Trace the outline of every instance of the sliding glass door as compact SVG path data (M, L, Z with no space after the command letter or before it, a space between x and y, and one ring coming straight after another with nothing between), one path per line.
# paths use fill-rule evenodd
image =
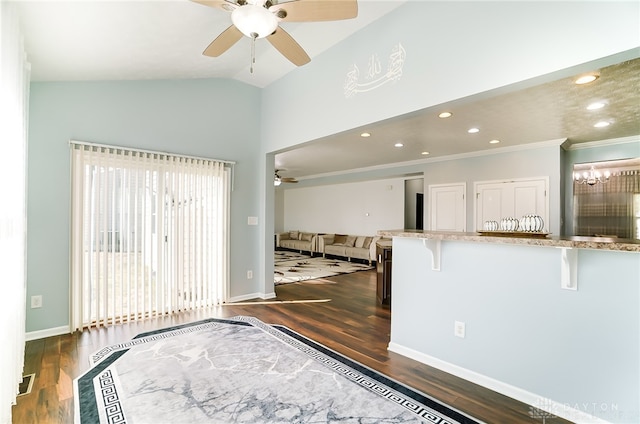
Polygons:
M72 316L74 329L133 320L218 304L225 300L228 281L228 170L222 162L100 146L80 144L72 146L73 189L72 234Z

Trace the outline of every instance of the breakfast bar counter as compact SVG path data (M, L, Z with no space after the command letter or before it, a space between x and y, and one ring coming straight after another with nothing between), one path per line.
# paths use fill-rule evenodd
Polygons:
M414 230L383 230L377 234L392 239L393 252L390 350L460 377L531 405L533 413L552 414L578 422L640 422L640 243L636 240L596 237L561 237L539 234L528 237L522 234L451 233Z
M619 239L614 237L554 236L539 236L533 233L519 232L496 232L495 236L488 231L480 233L472 232L438 232L418 230L403 230L384 230L378 231L378 235L388 238L397 237L419 238L435 240L469 241L474 242L512 244L535 246L557 247L610 250L640 252L640 240L634 239Z

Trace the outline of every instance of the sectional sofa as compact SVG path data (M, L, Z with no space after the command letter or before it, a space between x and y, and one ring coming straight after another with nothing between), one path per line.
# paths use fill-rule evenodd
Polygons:
M289 231L276 234L275 244L276 248L295 250L302 253L307 252L312 256L318 254L340 257L350 260L355 258L368 261L370 264L376 260L376 242L382 237L378 236L369 236L338 234L328 234L297 231Z
M277 233L275 242L276 248L282 248L300 251L301 252L308 252L312 257L316 253L322 253L318 249L318 234L314 233L297 231L290 231L288 232Z
M323 253L323 257L327 255L344 257L350 260L353 258L367 260L370 264L376 260L376 242L381 238L378 236L364 236L340 234L326 234L318 236L318 250Z

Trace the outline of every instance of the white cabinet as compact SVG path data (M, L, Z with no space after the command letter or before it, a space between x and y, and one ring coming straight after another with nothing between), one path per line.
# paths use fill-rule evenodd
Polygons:
M549 202L548 197L548 177L505 181L474 182L474 191L476 195L475 204L475 231L482 230L485 221L499 221L503 218L512 217L519 219L526 215L534 214L542 217L545 224L544 231L548 231Z
M466 231L466 203L465 199L466 183L455 183L457 184L429 185L429 199L428 203L430 230L435 231L457 231L462 232Z

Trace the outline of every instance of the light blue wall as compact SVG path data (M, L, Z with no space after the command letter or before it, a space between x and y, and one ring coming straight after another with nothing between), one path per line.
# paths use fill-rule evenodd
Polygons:
M261 203L264 213L261 257L271 257L270 240L274 231L274 193L267 180L273 177L273 153L330 135L453 101L467 101L472 95L478 98L509 92L639 57L640 3L631 1L571 2L486 2L408 1L387 15L359 31L336 46L313 58L310 63L293 71L264 89L261 123L263 170L267 182ZM344 88L348 73L357 66L360 71L359 83L371 82L366 78L370 58L379 58L383 73L387 71L392 50L400 44L406 52L401 77L376 89L347 97ZM396 176L404 172L422 172L422 166L414 165L400 170L376 170L376 177ZM349 175L344 179L327 177L318 182L363 180L361 176ZM272 273L266 264L265 276Z
M499 88L503 91L513 90L619 62L625 58L608 56L623 52L630 58L639 53L628 54L627 50L639 47L640 5L636 2L477 2L409 1L331 49L314 58L311 63L295 70L266 88L263 100L262 132L265 152L272 152L374 122ZM355 64L360 70L359 83L371 82L366 77L371 57L380 58L381 76L388 70L392 49L400 43L405 48L406 56L400 78L371 91L359 93L349 98L345 97L344 86L348 73Z
M442 243L441 272L431 271L431 255L418 239L394 238L394 248L391 343L418 352L417 357L436 359L511 386L513 394L523 390L533 395L532 404L538 395L580 410L584 408L611 422L636 423L640 417L640 269L640 253L578 250L578 291L560 289L560 250L556 248L448 241ZM454 336L454 320L466 323L466 337L462 339ZM603 405L618 408L614 413L602 410Z
M254 87L228 80L187 80L173 81L31 83L28 167L28 241L27 300L33 295L43 295L43 308L27 310L27 332L68 325L69 305L70 160L68 143L70 139L236 161L233 191L231 195L231 297L259 291L255 280L246 280L246 269L259 269L258 246L259 234L258 227L247 227L247 216L259 216L259 150L260 142L258 121L261 92Z
M548 229L555 235L560 235L560 189L561 183L560 146L556 145L513 151L496 149L496 154L468 158L450 161L433 163L425 167L425 193L428 193L428 185L433 184L458 183L463 182L467 184L466 208L467 218L467 231L473 231L475 222L474 209L474 183L481 181L504 180L527 178L549 177L549 191L548 195L550 212Z

